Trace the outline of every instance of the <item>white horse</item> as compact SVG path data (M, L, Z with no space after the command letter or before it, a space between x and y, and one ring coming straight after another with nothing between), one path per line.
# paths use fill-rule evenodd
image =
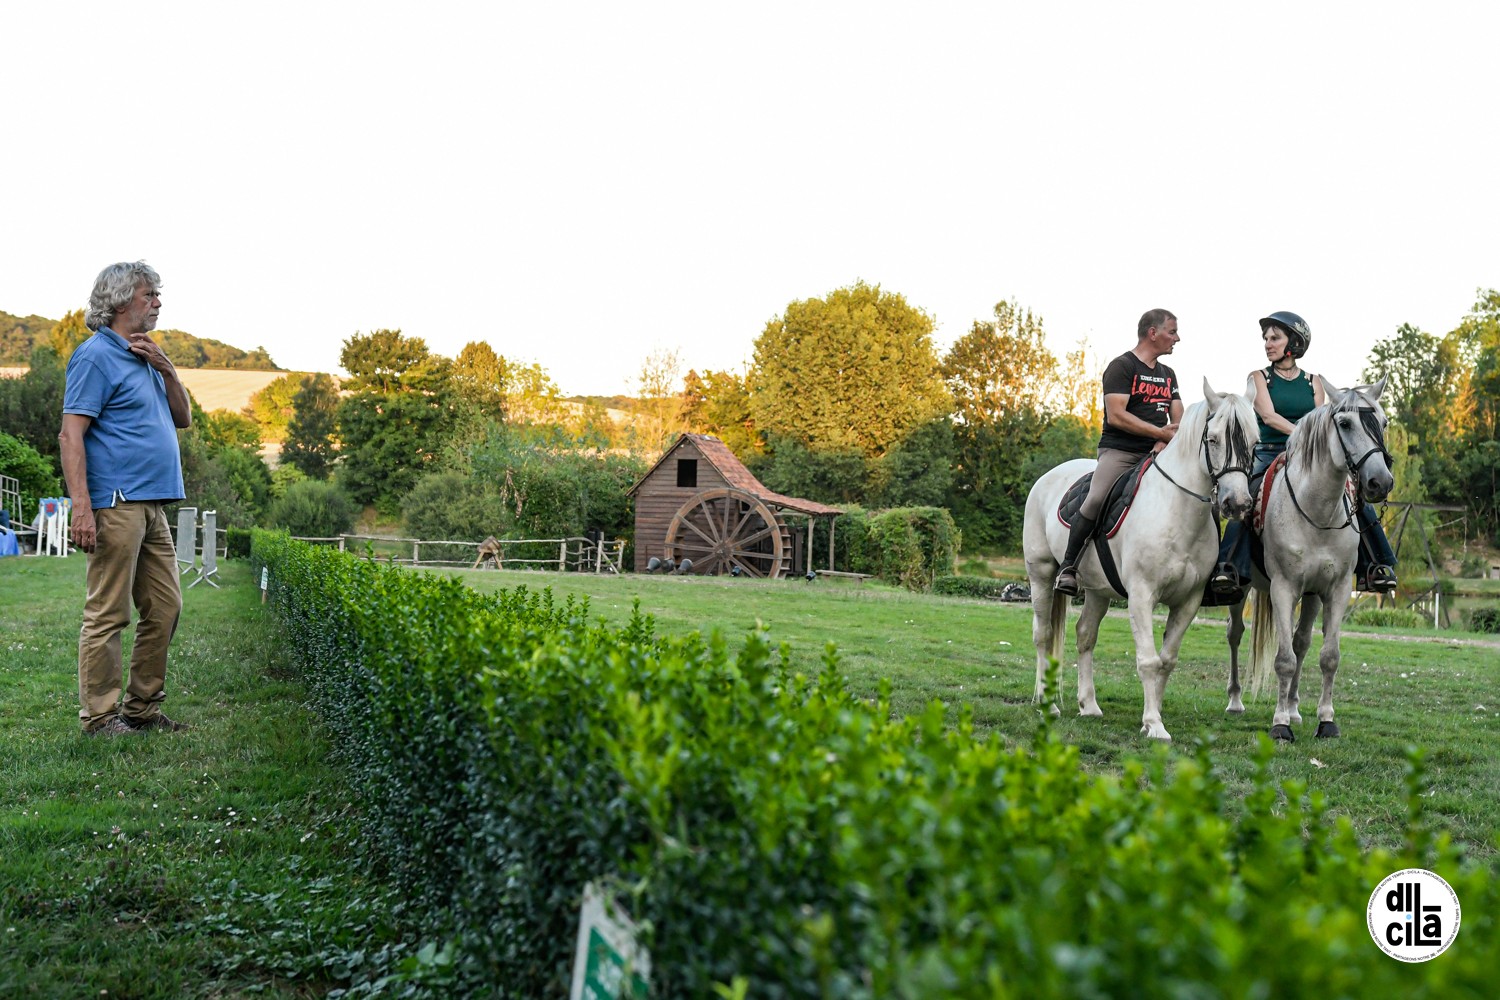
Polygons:
M1176 435L1144 473L1129 515L1109 543L1125 593L1113 590L1092 543L1086 547L1076 568L1085 603L1077 625L1079 715L1102 716L1096 699L1092 659L1099 626L1112 597L1127 597L1135 642L1137 669L1145 693L1141 732L1154 739L1171 740L1161 720L1162 698L1188 624L1198 609L1217 554L1218 533L1212 508L1216 504L1230 518L1239 518L1252 508L1248 482L1251 449L1259 437L1248 384L1246 396L1215 392L1205 378L1204 401L1187 407ZM1052 588L1069 532L1058 516L1058 504L1071 485L1098 464L1094 459L1076 459L1053 468L1035 483L1027 499L1023 543L1033 598L1033 637L1037 652L1035 699L1043 699L1048 659L1061 660L1069 599ZM1152 611L1159 602L1170 609L1159 653L1154 638Z
M1323 610L1323 643L1319 661L1323 682L1318 707L1317 738L1338 737L1332 702L1333 683L1340 661L1340 626L1348 605L1359 543L1354 503L1382 501L1395 485L1384 441L1387 419L1378 402L1386 381L1342 391L1323 379L1326 404L1311 411L1296 424L1288 440L1284 466L1274 478L1265 505L1262 532L1265 573L1256 568L1252 581L1257 594L1252 642L1252 687L1260 688L1270 673L1269 639L1273 625L1277 644L1274 661L1279 693L1270 732L1273 739L1290 742L1295 738L1291 725L1301 723L1298 693L1301 671L1319 609ZM1244 628L1242 603L1231 607L1228 640L1231 652L1228 712L1243 712L1238 672L1238 647ZM1346 492L1350 481L1357 485L1358 497L1351 501ZM1301 610L1294 632L1291 618L1300 598Z

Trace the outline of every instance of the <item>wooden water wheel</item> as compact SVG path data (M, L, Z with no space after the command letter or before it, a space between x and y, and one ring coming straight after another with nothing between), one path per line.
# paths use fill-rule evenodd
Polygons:
M726 487L703 491L685 503L673 517L665 537L665 552L679 564L686 558L692 561L691 573L721 575L730 573L735 566L749 576L775 579L790 573L792 548L789 529L766 503L752 493Z

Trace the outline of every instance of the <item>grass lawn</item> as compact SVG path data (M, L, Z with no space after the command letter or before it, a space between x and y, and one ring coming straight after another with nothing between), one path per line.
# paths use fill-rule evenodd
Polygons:
M285 677L277 638L268 625L246 562L223 564L223 590L201 585L188 592L168 671L168 713L195 726L190 732L90 739L78 733L76 647L84 590L85 557L0 559L0 756L7 772L0 794L0 997L115 998L318 996L351 980L383 942L395 940L390 923L396 908L364 870L350 805L298 684Z
M889 677L896 711L909 714L935 699L970 706L976 729L996 731L1011 745L1029 741L1036 723L1030 608L955 597L915 595L876 583L731 580L727 578L624 576L481 570L456 573L477 590L524 585L589 598L592 616L621 624L637 599L663 633L718 630L732 642L759 622L788 647L794 664L812 673L828 642L835 643L854 690L871 694ZM1430 822L1480 857L1495 859L1500 842L1500 648L1493 637L1365 629L1345 634L1334 702L1342 739L1315 740L1319 637L1315 637L1302 690L1304 719L1296 743L1279 747L1274 772L1327 797L1335 815L1347 816L1368 844L1396 846L1406 817L1407 746L1423 747L1428 788L1423 800ZM1231 790L1248 787L1254 743L1269 727L1275 694L1249 699L1244 716L1226 715L1227 650L1223 620L1195 622L1166 692L1163 717L1177 747L1189 749L1197 739L1213 739L1216 759ZM1143 701L1127 619L1113 612L1103 624L1096 653L1096 682L1103 719L1076 717L1073 633L1070 619L1060 736L1081 747L1089 767L1116 769L1122 756L1152 752L1138 730Z

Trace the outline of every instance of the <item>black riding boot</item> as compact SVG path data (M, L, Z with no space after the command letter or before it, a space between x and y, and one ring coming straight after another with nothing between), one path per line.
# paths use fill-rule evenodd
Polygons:
M1071 525L1067 547L1053 589L1069 596L1077 596L1079 590L1075 570L1080 553L1096 527L1096 520L1079 514L1075 516Z

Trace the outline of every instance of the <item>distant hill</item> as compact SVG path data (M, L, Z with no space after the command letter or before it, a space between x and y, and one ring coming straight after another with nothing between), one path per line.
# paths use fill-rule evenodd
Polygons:
M170 329L156 332L153 336L178 368L210 368L261 371L281 371L262 346L249 351L212 339L202 338L180 330ZM50 332L58 321L39 316L18 317L0 310L0 366L23 366L28 364L35 347L48 345Z

